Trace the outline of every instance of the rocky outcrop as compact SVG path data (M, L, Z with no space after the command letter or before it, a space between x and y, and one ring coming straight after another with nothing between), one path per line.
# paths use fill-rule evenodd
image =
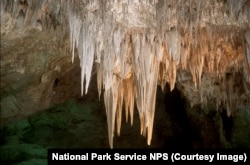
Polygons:
M71 58L67 53L67 51L59 46L60 41L54 35L49 35L35 30L20 37L15 37L9 38L6 36L2 36L1 45L2 43L1 56L1 111L2 123L6 119L25 117L36 112L47 108L54 103L61 103L66 99L73 96L76 97L79 92L74 91L75 87L71 88L70 86L78 82L77 76L73 76L75 72L77 73L79 65L71 63ZM58 83L68 83L66 88L59 92L57 90ZM68 86L71 92L66 93L67 88ZM65 79L64 76L68 74ZM70 79L70 81L66 79Z

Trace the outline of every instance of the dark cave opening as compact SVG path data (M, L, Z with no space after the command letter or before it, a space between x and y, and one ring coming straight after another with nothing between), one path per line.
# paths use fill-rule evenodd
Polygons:
M186 110L188 103L187 105L187 100L183 96L180 90L175 87L171 92L169 84L166 84L166 86L164 96L164 100L165 110L171 121L172 135L170 138L166 139L165 145L164 147L171 149L184 149L193 148L193 142L194 137L193 137L195 134L191 126Z
M226 109L224 108L223 107L221 113L220 111L220 115L222 122L222 126L224 135L227 141L231 141L232 132L233 124L233 117L232 115L228 116L227 113Z
M163 130L169 132L168 135L164 138L165 142L163 147L170 149L181 149L204 148L216 148L224 146L226 144L220 137L220 128L222 128L222 132L224 137L227 142L231 143L233 128L234 125L233 120L233 116L228 116L225 107L217 111L213 104L207 104L205 108L200 105L196 105L191 108L188 101L185 97L181 90L176 87L171 91L169 84L166 84L163 99L164 105L164 109L166 113L167 118L169 127L172 130Z

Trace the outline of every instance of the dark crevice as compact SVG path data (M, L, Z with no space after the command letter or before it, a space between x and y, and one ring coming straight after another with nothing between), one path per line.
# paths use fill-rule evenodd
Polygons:
M59 83L59 79L57 77L54 81L54 87L57 87Z
M232 115L230 116L227 115L227 113L226 109L223 108L221 112L220 113L220 114L222 121L223 132L226 139L226 140L231 141L232 130L233 126L233 119Z
M166 140L165 148L171 148L169 149L176 148L183 149L188 148L192 148L192 141L193 137L192 136L194 135L186 112L187 101L186 100L183 96L180 90L179 90L175 87L171 92L170 89L169 84L167 84L166 87L164 102L167 113L171 119L173 124L172 128L174 132L171 138Z

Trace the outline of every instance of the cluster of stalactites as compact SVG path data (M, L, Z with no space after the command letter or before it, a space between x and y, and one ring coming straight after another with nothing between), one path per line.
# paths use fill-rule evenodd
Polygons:
M166 83L170 83L170 89L174 89L178 70L182 69L191 73L194 84L197 89L200 85L203 71L218 76L223 76L228 69L239 69L246 59L250 64L249 31L245 36L245 46L242 46L239 27L231 25L229 26L223 24L225 20L217 18L216 15L224 14L221 10L224 6L214 1L201 1L197 0L185 1L137 1L133 4L130 0L118 1L69 1L68 17L69 21L72 56L73 62L75 53L74 49L77 48L80 60L81 74L82 93L87 93L93 66L95 63L97 70L97 85L100 98L102 89L104 89L104 98L106 109L110 147L113 148L113 138L116 125L116 131L119 136L120 133L123 104L125 104L125 108L126 122L129 118L132 125L133 119L134 106L136 105L139 113L140 121L141 134L147 136L147 144L151 143L154 118L157 85L160 84L163 90ZM245 14L241 9L245 1L240 1L237 5L236 9L231 8L233 1L228 1L227 5L230 10L231 15L223 16L229 18ZM229 107L233 104L230 90L222 99ZM147 14L149 18L140 17L140 11L147 11L151 11ZM235 23L241 24L245 24L244 19ZM244 47L246 51L246 56L244 56ZM208 5L208 10L203 8ZM203 102L202 95L201 93L201 102ZM250 73L247 72L248 77Z
M22 31L29 26L40 30L55 29L58 25L65 24L63 16L68 15L72 56L72 63L75 57L75 48L77 48L81 70L81 93L87 93L91 78L92 69L95 64L97 71L97 85L100 97L103 88L107 116L110 147L113 147L113 139L116 121L116 133L120 134L122 110L124 102L126 119L133 125L133 113L135 104L138 110L141 124L141 134L147 136L147 143L151 142L154 117L156 90L158 83L164 89L166 83L170 84L171 91L174 87L179 70L184 70L191 74L194 85L198 89L202 81L202 73L206 73L214 75L224 80L223 95L217 99L219 104L226 106L229 116L234 108L236 98L232 83L232 76L224 73L244 69L244 81L250 83L250 0L211 0L207 1L197 0L84 0L70 0L66 1L58 0L1 0L0 10L1 22L1 34L11 33L16 30ZM200 93L200 102L206 104L205 92Z
M7 34L15 32L23 32L27 31L31 29L37 29L41 31L44 30L55 30L58 25L63 23L65 21L63 18L62 13L66 11L65 10L66 5L63 4L61 0L6 0L2 0L0 1L1 11L0 15L1 17L1 33L3 34Z

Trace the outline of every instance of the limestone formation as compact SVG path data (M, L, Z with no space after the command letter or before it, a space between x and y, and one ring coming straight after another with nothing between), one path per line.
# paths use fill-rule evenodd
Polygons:
M7 36L14 33L20 36L25 35L33 29L56 34L68 34L70 42L64 46L70 48L73 64L77 53L81 70L81 95L87 94L92 75L96 72L99 97L103 93L105 103L110 147L113 148L113 138L115 131L120 134L123 105L125 105L126 120L133 124L134 105L139 113L141 127L140 132L147 137L147 145L151 143L154 119L157 86L161 85L163 92L167 82L170 86L170 89L179 88L188 99L191 105L205 105L209 102L216 104L217 110L226 109L228 116L232 116L241 106L250 107L250 0L244 0L163 0L71 0L65 1L53 0L29 0L9 1L3 0L1 4L1 35Z

